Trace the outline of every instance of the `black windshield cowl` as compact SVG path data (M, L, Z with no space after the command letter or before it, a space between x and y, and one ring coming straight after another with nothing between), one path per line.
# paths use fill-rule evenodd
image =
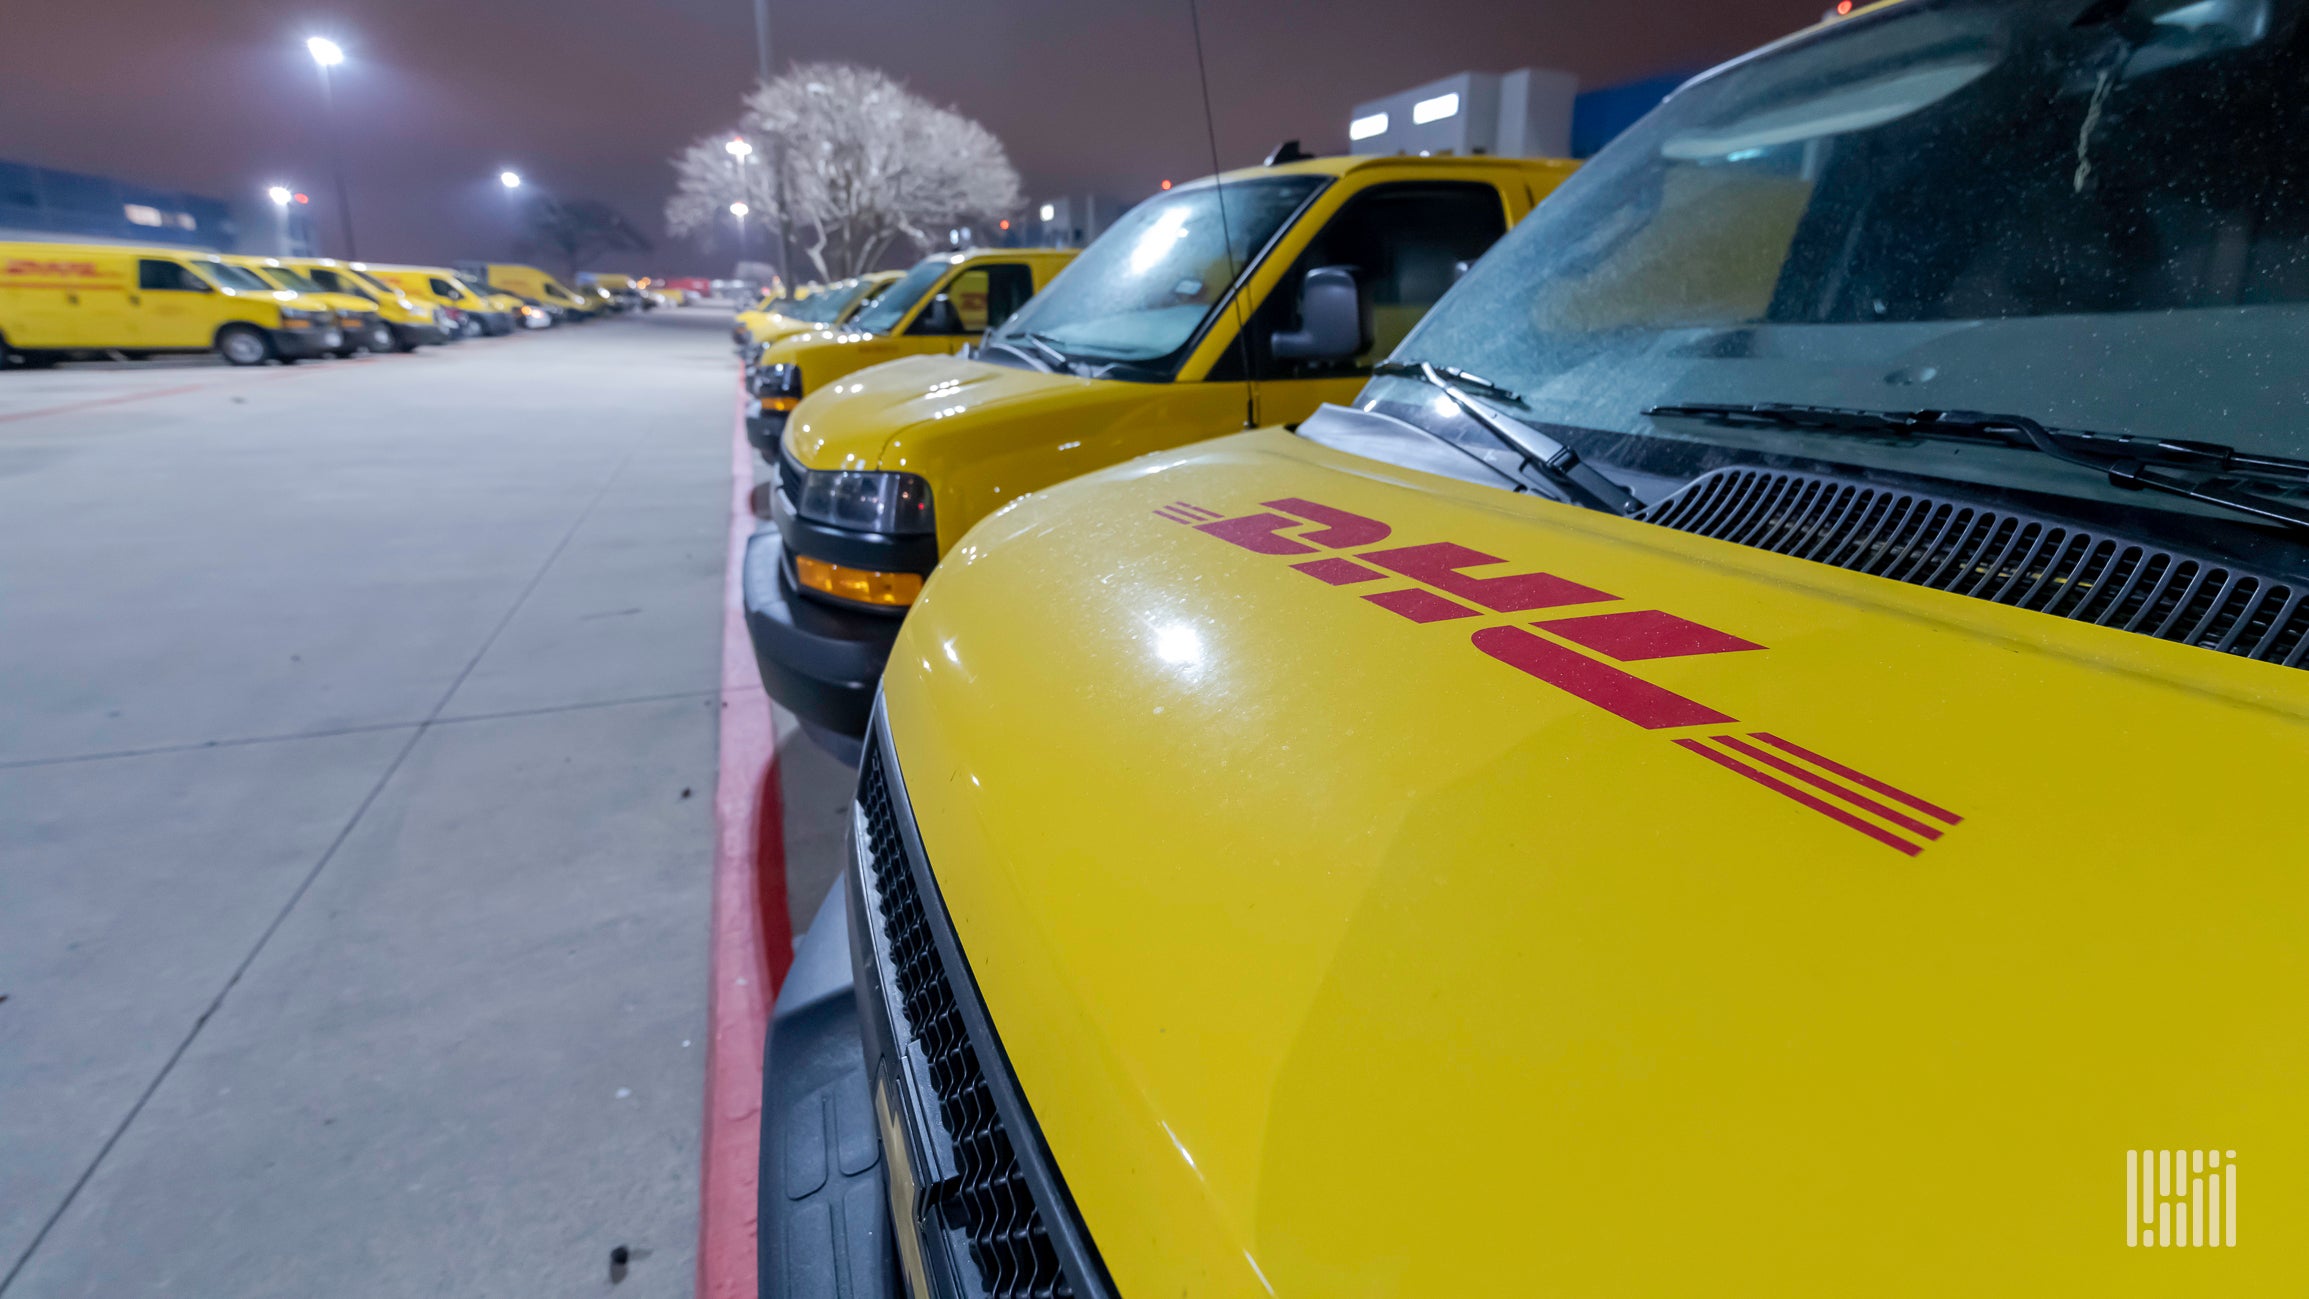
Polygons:
M1950 440L2033 452L2104 474L2116 487L2155 491L2227 509L2263 521L2309 531L2309 512L2251 491L2233 480L2244 475L2296 484L2309 483L2309 462L2283 457L2246 453L2220 443L2140 438L2087 430L2053 430L2025 416L1973 411L1883 410L1771 403L1690 403L1651 406L1642 413L1655 419L1686 419L1730 427L1765 428L1841 436ZM2165 469L2196 475L2188 478L2170 476Z
M1493 402L1523 403L1512 391L1456 368L1415 362L1386 362L1374 371L1382 377L1415 378L1442 391L1447 401L1475 427L1516 456L1523 466L1569 503L1622 516L1638 512L1644 505L1621 485L1586 463L1574 448L1497 407ZM1415 422L1424 432L1435 432Z

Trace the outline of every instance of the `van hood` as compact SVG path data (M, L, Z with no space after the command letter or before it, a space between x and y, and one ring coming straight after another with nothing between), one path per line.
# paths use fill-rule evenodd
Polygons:
M883 682L891 741L934 875L1010 1065L1120 1295L1993 1296L2276 1293L2309 1271L2309 1002L2309 822L2298 813L2309 740L2309 674L1862 575L1366 461L1268 429L1134 462L1012 504L954 547L907 618ZM2225 1177L2244 1206L2237 1249L2128 1249L2136 1215L2183 1223ZM2139 1150L2182 1152L2179 1191L2137 1181Z
M354 295L331 292L300 293L296 305L308 309L325 309L340 313L376 313L379 309L378 303Z
M1119 404L1147 391L1148 385L1084 379L938 354L909 356L817 391L807 390L790 423L789 448L806 468L857 466L921 471L943 445L967 440L976 455L999 453L985 439L1004 436L997 426L1010 425L1036 407L1065 409L1076 415L1095 414L1103 393Z

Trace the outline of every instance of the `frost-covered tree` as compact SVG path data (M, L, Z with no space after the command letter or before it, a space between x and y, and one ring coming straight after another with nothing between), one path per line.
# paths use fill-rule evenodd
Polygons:
M797 247L823 278L841 278L874 268L901 241L921 251L941 242L944 230L1009 214L1020 204L1020 181L1000 142L982 125L956 112L930 104L879 71L848 64L804 64L755 90L737 131L756 148L743 168L733 164L719 135L697 141L675 161L679 188L667 207L668 224L678 235L708 229L736 200L745 202L764 229L776 229L781 200Z

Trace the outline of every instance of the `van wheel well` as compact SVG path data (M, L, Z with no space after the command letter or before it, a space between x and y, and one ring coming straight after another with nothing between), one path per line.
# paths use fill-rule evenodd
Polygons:
M275 352L271 341L262 330L244 322L234 322L220 327L216 333L214 343L216 349L228 363L238 366L258 365L274 358Z

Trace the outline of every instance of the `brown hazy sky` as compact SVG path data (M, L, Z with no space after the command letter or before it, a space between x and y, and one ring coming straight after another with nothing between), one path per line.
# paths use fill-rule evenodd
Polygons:
M350 62L337 70L338 113L363 257L439 262L508 252L513 221L494 175L508 165L557 192L609 200L659 243L636 263L672 274L727 270L732 254L663 236L661 206L671 182L665 159L690 138L729 123L755 72L752 0L0 0L0 158L78 169L247 202L276 180L309 189L328 244L335 243L316 75L302 41L317 32L344 43ZM1095 191L1126 199L1211 170L1185 0L772 0L778 59L842 59L881 66L924 95L981 119L1006 142L1031 194ZM1816 19L1823 0L1255 0L1205 0L1201 9L1221 161L1238 166L1294 135L1319 152L1343 149L1346 114L1353 102L1463 69L1566 68L1590 87L1714 62Z

